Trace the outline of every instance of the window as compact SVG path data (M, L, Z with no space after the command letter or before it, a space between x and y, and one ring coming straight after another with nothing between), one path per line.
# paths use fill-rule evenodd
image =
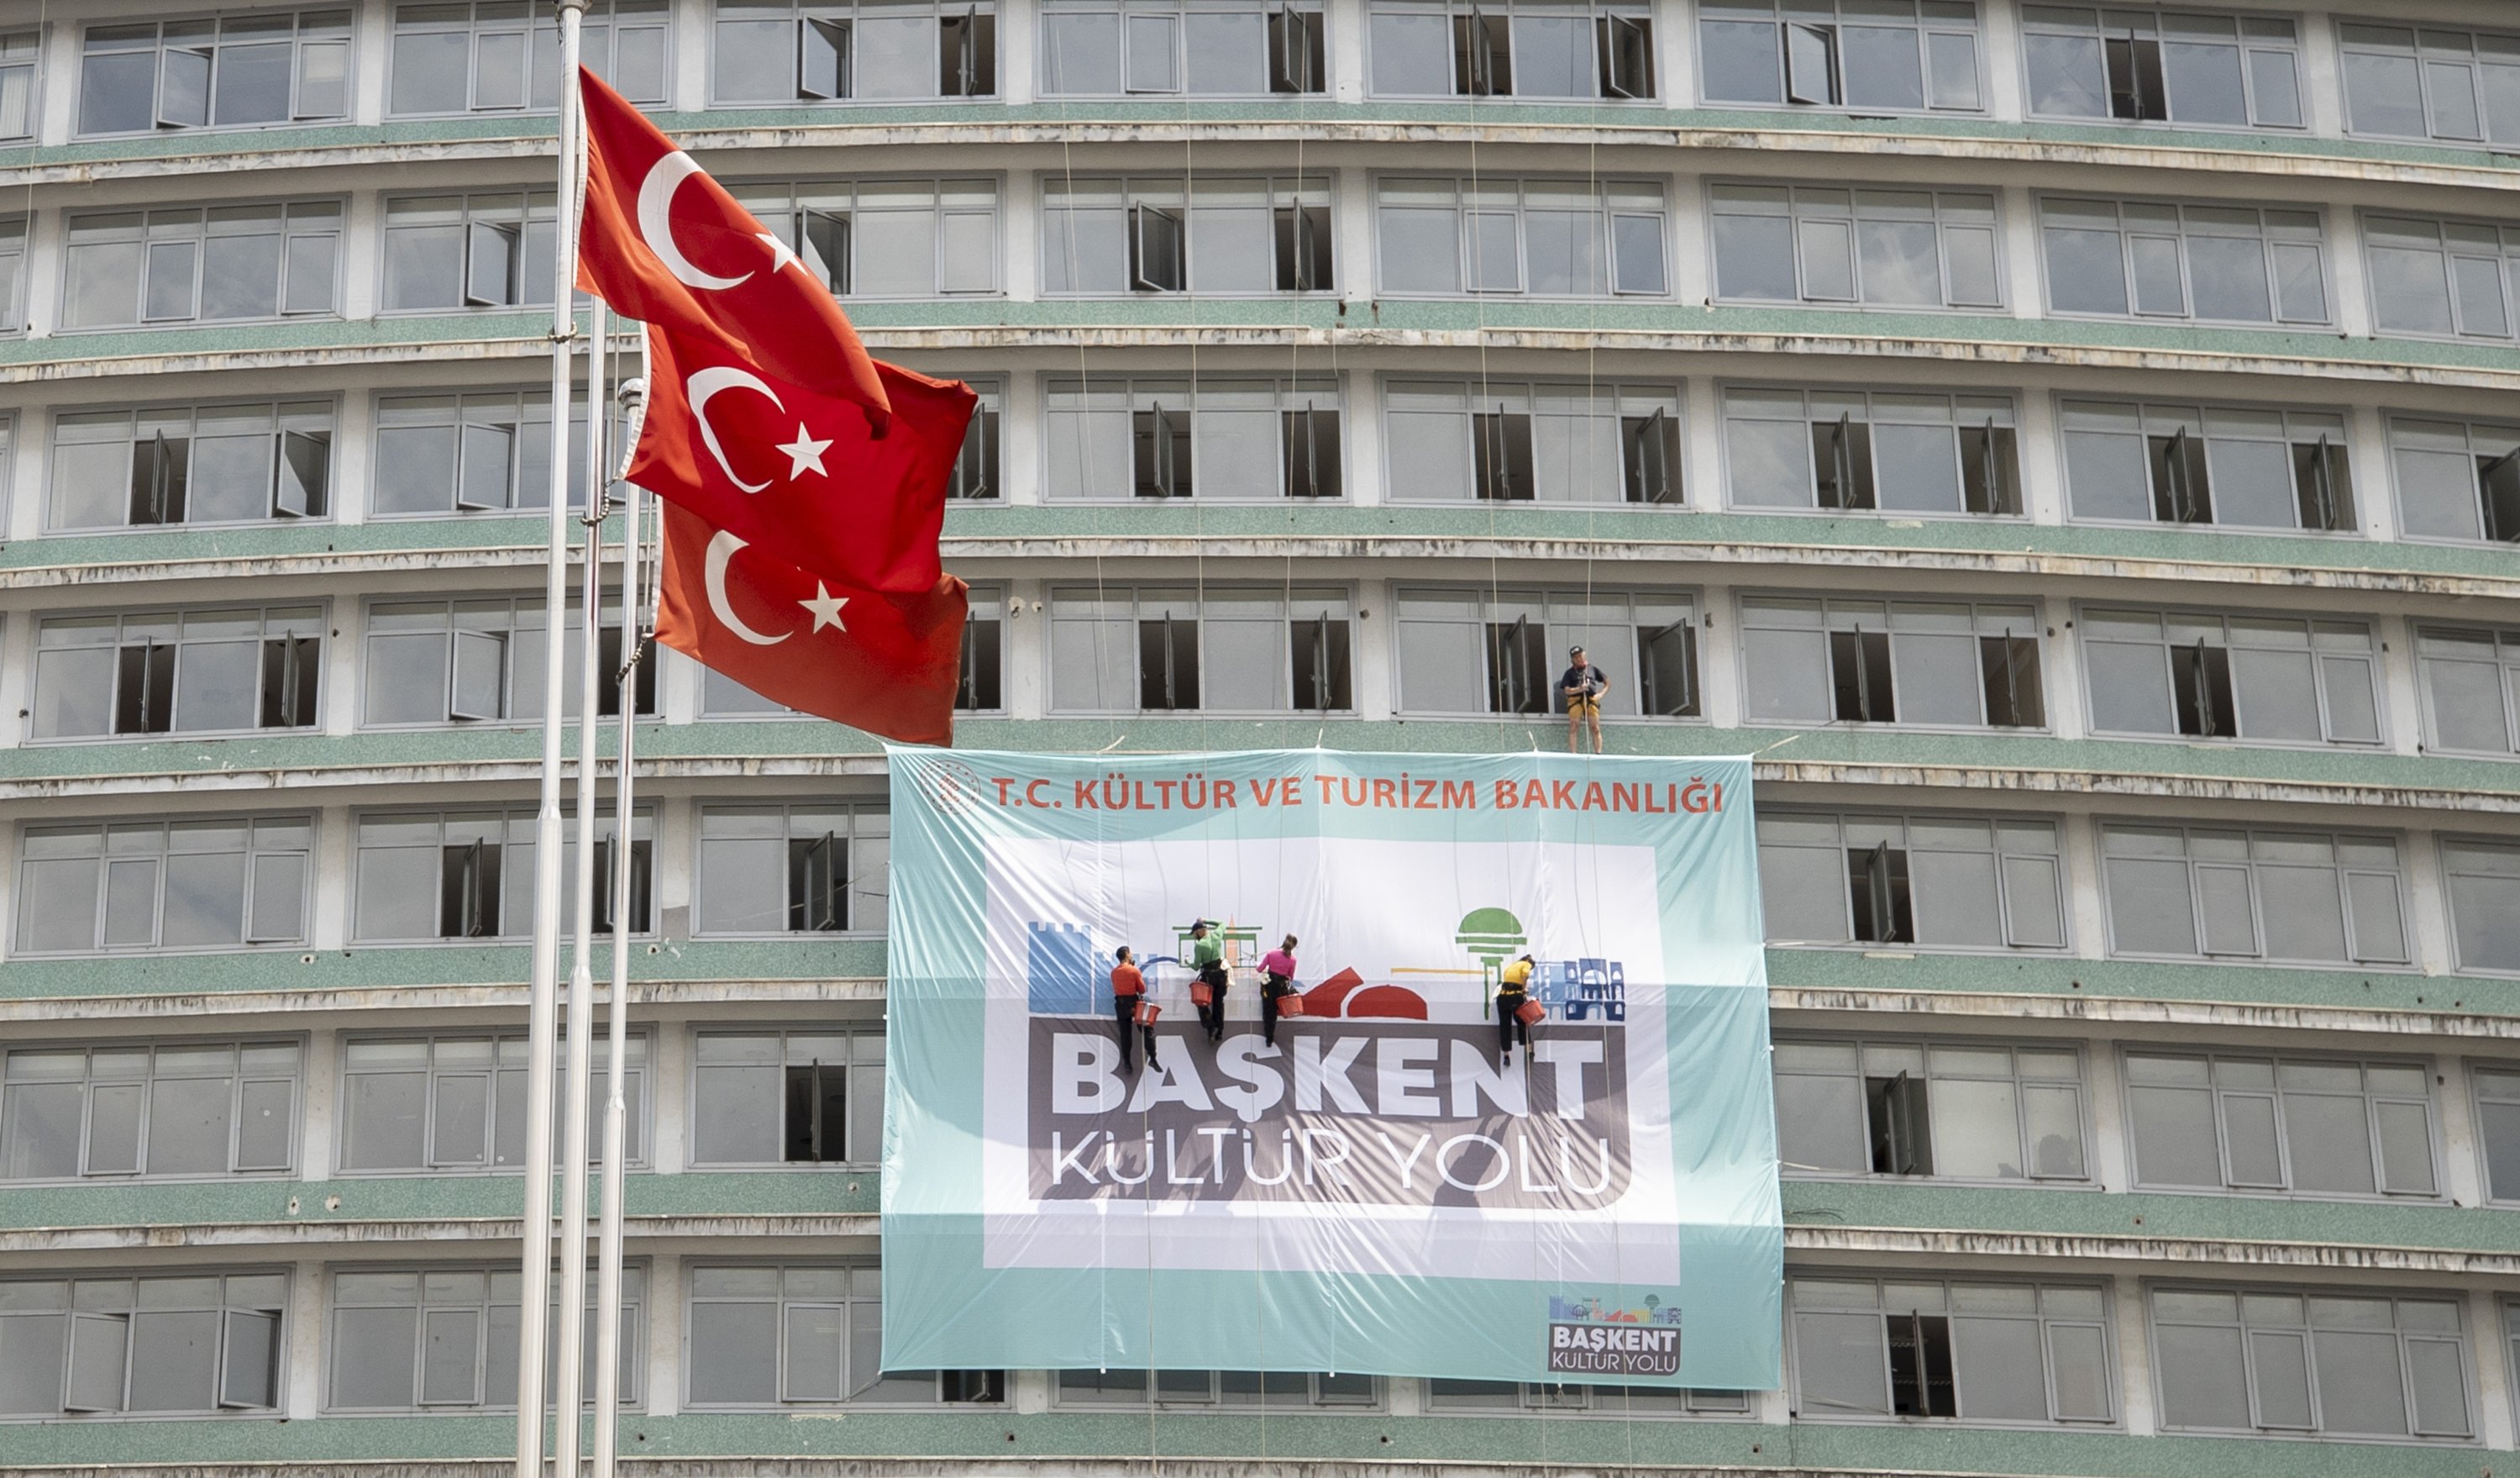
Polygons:
M2115 954L2182 957L2226 957L2342 964L2406 964L2409 959L2404 921L2403 885L2396 843L2386 837L2245 831L2161 825L2109 824L2102 828L2102 867Z
M2072 1048L2012 1047L1999 1044L1778 1040L1774 1055L1779 1153L1786 1170L1836 1175L1934 1176L1987 1180L2084 1179L2087 1176L2080 1059Z
M713 101L724 104L848 100L869 101L994 96L997 91L996 18L993 5L938 0L901 4L874 0L718 0L714 7Z
M1705 102L1842 108L1866 114L1933 111L1977 112L1983 110L1979 22L1975 0L1788 0L1780 22L1775 0L1703 0L1698 7L1702 97Z
M695 932L703 935L764 935L829 932L881 934L885 924L889 855L888 812L880 803L832 801L785 806L704 805L701 814Z
M1003 590L982 586L968 591L968 616L965 627L955 712L978 714L1003 713L1005 706L1006 605ZM715 669L702 669L700 716L708 719L768 716L794 718L806 716L759 694Z
M1710 187L1717 299L1721 300L1900 306L2001 308L2004 302L1994 195L1979 193L1717 183Z
M1374 1409L1380 1405L1379 1385L1373 1376L1330 1373L1117 1369L1070 1370L1057 1371L1056 1405L1065 1408L1337 1409Z
M2076 518L2351 532L2357 525L2344 418L2338 414L2272 409L2067 400L2061 408L2065 462L2072 511Z
M2136 1183L2148 1188L2276 1190L2310 1195L2438 1194L2426 1066L2143 1051L2131 1051L2126 1059L2129 1126Z
M1332 379L1304 377L1286 380L1053 378L1046 382L1047 492L1053 499L1189 498L1248 501L1339 496L1342 487L1338 386Z
M2304 125L2301 52L2294 21L2269 17L2110 10L2030 4L2021 17L2031 116L2171 122L2182 125L2298 129Z
M1699 646L1693 596L1688 593L1507 589L1419 589L1399 591L1397 639L1402 710L1411 714L1549 715L1564 711L1558 684L1569 646L1581 644L1611 685L1598 701L1605 717L1700 717Z
M2238 323L2325 325L2330 322L2321 227L2317 211L2239 207L2048 199L2040 204L2049 303L2056 313Z
M862 1263L773 1267L692 1267L686 1318L686 1407L691 1409L842 1404L923 1406L1005 1402L1005 1380L1001 1371L886 1371L881 1368L880 1271L871 1265Z
M1508 294L1549 297L1662 296L1667 294L1664 195L1657 181L1484 180L1386 179L1378 183L1376 202L1381 290L1387 294L1447 296Z
M56 421L52 492L47 525L53 531L316 518L328 515L335 411L329 400L66 413Z
M313 823L306 817L229 818L27 826L23 831L19 892L18 952L26 954L158 949L175 950L297 944L304 938Z
M2109 1336L2107 1300L2101 1287L2065 1284L1946 1282L1932 1279L1789 1277L1794 1415L1799 1419L1939 1418L2001 1423L2105 1423L2113 1420L2117 1374Z
M37 639L32 724L34 738L311 727L317 722L324 615L319 606L51 618L40 623Z
M2458 968L2467 971L2520 971L2520 848L2503 842L2446 840L2441 844L2454 952Z
M385 205L382 309L390 311L550 305L555 280L555 197L549 192L437 196L389 200Z
M1759 817L1760 872L1769 939L1777 943L1917 945L1940 948L2054 948L2064 946L2063 874L2055 823L2049 820L1770 812Z
M2520 232L2481 223L2373 215L2363 218L2364 244L2370 276L2373 325L2376 333L2511 341L2515 337L2511 258L2520 255Z
M2485 1194L2489 1201L2506 1203L2520 1200L2520 1069L2508 1063L2493 1064L2471 1061L2469 1075L2475 1097L2476 1134L2484 1153L2486 1178Z
M1051 710L1058 713L1169 712L1332 713L1354 710L1349 596L1336 588L1244 589L1210 586L1202 590L1058 585L1051 590Z
M285 1271L17 1277L0 1282L0 1416L49 1417L105 1413L228 1414L275 1411L279 1408L289 1278Z
M383 396L377 401L377 478L370 512L382 517L438 514L501 513L548 508L551 491L551 400L547 389ZM583 466L586 414L582 391L571 406L571 462ZM583 506L584 488L573 477L567 499L571 506Z
M332 1275L325 1410L452 1411L514 1409L517 1388L522 1276L514 1269L428 1266L419 1269L336 1270ZM623 1267L617 1389L624 1408L639 1404L646 1362L645 1268ZM590 1301L581 1334L586 1382L580 1401L592 1402L597 1314ZM560 1339L546 1344L546 1397L552 1397ZM550 1327L560 1327L556 1289Z
M2377 708L2377 652L2367 624L2276 617L2086 609L2080 624L2095 730L2106 733L2212 738L2297 744L2377 745L2382 740Z
M885 1044L879 1024L855 1030L700 1032L697 1038L692 1093L692 1163L697 1166L758 1166L805 1163L877 1164L881 1156Z
M2520 697L2520 631L2418 625L2414 631L2423 709L2425 741L2427 749L2505 756L2520 752L2520 722L2515 722L2514 697Z
M448 601L380 601L367 608L363 727L536 721L544 699L546 625L541 597L489 596ZM617 597L606 597L599 642L599 716L618 715L618 688L609 678L621 662ZM576 716L583 647L576 639L577 600L573 595L565 620L563 696L565 716ZM653 645L642 653L635 697L640 716L656 714Z
M340 1169L344 1174L522 1170L526 1156L528 1057L526 1039L520 1035L353 1039L344 1042L338 1129ZM632 1165L644 1163L649 1044L644 1034L629 1035L624 1056L625 1158ZM590 1054L595 1128L600 1132L609 1044L599 1037ZM556 1137L565 1132L556 1102L553 1131ZM564 1067L568 1044L562 1039L557 1049Z
M1652 99L1655 95L1653 19L1649 5L1602 0L1490 0L1491 9L1475 1L1382 0L1368 7L1373 94L1385 97L1512 97L1546 99Z
M2456 1299L2312 1293L2263 1285L2220 1288L2154 1287L2148 1296L2160 1418L2165 1429L2463 1438L2473 1435L2460 1308Z
M223 1177L288 1173L293 1170L300 1049L295 1041L242 1041L40 1045L12 1049L0 1063L0 1179L12 1181L148 1177ZM6 1335L0 1333L0 1363L6 1363Z
M0 333L21 333L25 327L27 216L0 217ZM7 75L5 67L0 67L0 88L5 88ZM0 105L5 105L5 92L0 92Z
M1045 176L1043 206L1044 292L1079 295L1186 292L1222 296L1326 292L1333 288L1329 182L1326 176L1083 178Z
M537 9L503 0L455 0L451 3L403 4L396 7L388 67L388 115L401 115L557 110L560 96L558 30ZM651 106L666 105L671 21L667 0L591 0L579 29L582 62L629 102Z
M2520 428L2486 424L2391 418L2390 439L2401 527L2406 535L2420 539L2520 542Z
M362 942L522 938L531 931L537 820L529 809L371 814L358 819L352 937ZM629 933L645 933L650 929L653 820L642 811L635 815L631 842L632 893ZM611 934L613 818L608 809L598 817L594 929ZM574 929L575 825L564 827L562 908L563 935Z
M74 215L68 221L66 284L61 326L70 331L337 313L341 206L337 201L119 211Z
M1116 4L1111 0L1045 4L1042 11L1042 92L1047 96L1192 95L1196 96L1265 96L1273 94L1317 94L1328 90L1324 10L1272 0L1229 0L1222 4Z
M2041 631L2037 606L1745 595L1740 608L1742 660L1748 704L1745 721L1756 723L1893 723L1977 727L2046 727L2039 652Z
M1428 1382L1428 1406L1432 1410L1525 1411L1591 1410L1617 1416L1692 1414L1748 1415L1751 1393L1740 1391L1612 1385L1528 1385L1503 1381L1435 1378Z
M2421 32L2407 27L2339 23L2339 39L2349 131L2362 135L2508 145L2520 141L2520 36L2426 26Z
M736 199L796 252L806 269L842 298L919 299L998 291L999 184L994 178L824 182L737 188Z
M1672 385L1525 383L1479 379L1470 381L1390 381L1383 390L1390 492L1395 500L1678 505L1684 501L1680 392Z
M2017 516L2021 513L2016 425L2010 397L1735 388L1725 392L1725 439L1731 502L1735 507L1957 513Z
M0 141L33 141L36 123L35 100L42 37L38 30L0 33Z
M992 380L968 381L978 398L947 486L948 498L974 500L1002 500L1004 496L1000 425L1004 398L1002 388Z
M83 33L77 132L82 136L343 119L349 112L350 11L327 11L88 26Z

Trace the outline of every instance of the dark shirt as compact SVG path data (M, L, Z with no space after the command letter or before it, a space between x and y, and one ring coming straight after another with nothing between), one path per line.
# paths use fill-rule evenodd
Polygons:
M1606 673L1597 666L1588 664L1582 667L1571 667L1563 673L1558 684L1562 697L1567 689L1575 689L1596 698L1608 687L1609 681Z

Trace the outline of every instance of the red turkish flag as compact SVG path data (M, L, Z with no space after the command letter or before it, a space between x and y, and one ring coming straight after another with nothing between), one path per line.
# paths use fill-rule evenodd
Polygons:
M670 503L663 508L662 571L655 635L661 642L790 708L901 742L950 745L968 606L965 582L943 574L923 592L903 595L837 588Z
M827 285L816 279L791 251L619 95L581 66L588 164L576 282L622 314L713 346L722 354L764 376L861 406L878 436L891 412L885 385Z
M650 333L649 405L628 480L812 574L862 590L920 595L933 589L942 572L938 552L946 488L977 397L969 389L871 360L895 413L891 430L878 439L851 402L761 375L716 346L660 328Z

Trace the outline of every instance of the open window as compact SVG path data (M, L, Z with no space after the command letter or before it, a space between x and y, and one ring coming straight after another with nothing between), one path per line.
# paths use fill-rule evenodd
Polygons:
M954 97L983 97L995 95L995 16L968 5L964 13L939 19L939 95Z
M2161 44L2156 37L2130 30L2103 37L2110 115L2121 120L2167 120L2167 99Z
M1682 501L1678 424L1666 409L1658 407L1647 416L1622 416L1620 424L1623 458L1623 490L1627 502L1646 504L1676 504Z
M2329 531L2350 531L2357 526L2349 461L2343 449L2322 434L2314 441L2292 443L2295 495L2302 529Z
M1267 23L1271 92L1284 94L1312 94L1326 90L1324 17L1320 11L1302 11L1283 3L1269 15Z
M998 620L973 617L966 622L961 645L956 709L962 712L993 712L1002 708L1002 624Z
M447 717L451 720L486 721L508 717L506 699L509 656L509 636L506 632L458 629L454 632Z
M948 486L948 497L960 499L988 499L998 496L996 480L999 463L999 414L995 406L984 403L975 408L956 459Z
M292 430L278 432L271 509L274 517L299 518L320 517L327 512L332 437L330 432L307 433Z
M1870 510L1877 507L1870 426L1842 413L1834 422L1815 422L1811 425L1817 505L1822 509Z
M468 222L465 272L465 300L468 305L508 305L518 301L518 275L521 259L522 231L520 224L475 220Z
M1510 623L1487 624L1488 668L1491 713L1540 715L1550 713L1552 697L1545 627L1532 624L1526 617L1518 617Z
M1599 87L1602 96L1627 99L1651 99L1654 95L1652 22L1643 18L1608 16L1596 20L1597 62Z
M501 932L500 904L503 845L477 838L468 843L444 845L441 850L439 931L440 938L493 938Z
M1133 437L1134 489L1138 497L1168 498L1192 495L1192 461L1191 414L1185 410L1168 410L1158 402L1147 409L1132 412Z
M1835 106L1844 101L1837 26L1790 23L1785 28L1786 101L1795 105Z
M1833 716L1841 722L1896 722L1895 689L1892 672L1890 639L1887 630L1869 630L1857 626L1827 632L1833 695Z
M2179 733L2201 737L2237 737L2237 727L2228 649L2200 639L2191 645L2171 648L2173 691Z
M1140 708L1149 712L1196 711L1200 706L1200 684L1198 624L1193 618L1169 617L1141 620L1138 624Z
M1904 1416L1950 1417L1958 1415L1950 1316L1912 1312L1888 1314L1886 1335L1893 1415Z
M1639 666L1643 713L1651 716L1696 716L1700 711L1695 632L1692 624L1686 618L1658 627L1638 628Z
M1290 623L1290 642L1292 706L1297 712L1331 713L1352 709L1350 628L1346 621L1328 615Z
M146 641L120 647L116 670L114 733L166 733L172 729L174 678L177 651L174 645Z
M836 932L848 928L846 840L830 831L816 837L788 839L789 929L800 932Z
M1509 21L1502 17L1488 17L1473 3L1464 14L1452 17L1454 39L1454 93L1468 96L1509 96L1512 92Z
M1868 849L1850 849L1847 854L1855 939L1860 942L1887 944L1914 943L1909 851L1884 842Z
M134 443L127 522L134 526L181 524L185 518L189 480L190 437L170 437L160 431L148 439Z
M62 1409L72 1412L105 1412L125 1410L130 1343L130 1317L129 1314L74 1313L69 1316L68 1376Z
M1926 1081L1904 1070L1888 1077L1872 1076L1866 1078L1868 1127L1873 1172L1882 1175L1924 1176L1933 1174L1932 1136Z
M1285 493L1291 497L1318 498L1338 496L1341 490L1338 414L1334 408L1322 408L1308 402L1303 408L1281 411L1283 447Z
M846 212L808 208L801 211L801 224L809 264L819 269L819 273L835 296L846 296L852 291L852 219Z
M2495 458L2478 457L2477 461L2484 531L2489 540L2520 543L2520 449Z
M1999 635L1981 634L1978 639L1986 716L1990 727L2044 727L2045 719L2037 634L2016 634L2008 630Z
M2013 516L2021 513L2016 434L2011 426L1999 426L1991 416L1979 427L1958 427L1964 509L1969 513Z
M1186 283L1186 235L1182 214L1144 203L1129 206L1130 287L1136 291L1182 292Z
M2210 472L2205 441L2182 427L2168 436L2149 437L2155 519L2160 522L2211 524L2214 520Z
M154 122L158 128L205 128L210 121L211 104L212 52L206 48L168 47L159 54L158 91Z
M784 1160L789 1163L830 1163L849 1160L849 1080L853 1069L837 1061L827 1064L817 1057L803 1063L789 1062L784 1068Z
M221 1409L271 1409L278 1406L281 1360L281 1315L278 1311L226 1309L221 1312L221 1343L218 1405Z
M1494 501L1532 501L1535 491L1531 418L1527 413L1506 411L1501 404L1496 411L1470 413L1473 438L1473 470L1477 498Z
M1332 284L1330 220L1328 205L1283 204L1274 208L1274 268L1278 292L1316 292L1328 290Z
M318 720L321 640L316 635L268 637L262 642L259 726L270 728L312 727Z
M848 22L808 17L797 19L797 66L795 89L798 99L833 100L848 96L847 86L851 29Z
M454 504L459 512L502 510L513 506L517 482L515 474L518 429L514 422L468 422L462 425Z

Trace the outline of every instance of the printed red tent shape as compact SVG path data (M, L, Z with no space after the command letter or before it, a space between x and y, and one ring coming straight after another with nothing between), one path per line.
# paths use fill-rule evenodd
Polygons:
M1422 1021L1427 1019L1426 1002L1418 993L1400 986L1386 984L1364 987L1362 979L1352 968L1344 968L1303 993L1305 1015L1325 1017L1412 1019Z

